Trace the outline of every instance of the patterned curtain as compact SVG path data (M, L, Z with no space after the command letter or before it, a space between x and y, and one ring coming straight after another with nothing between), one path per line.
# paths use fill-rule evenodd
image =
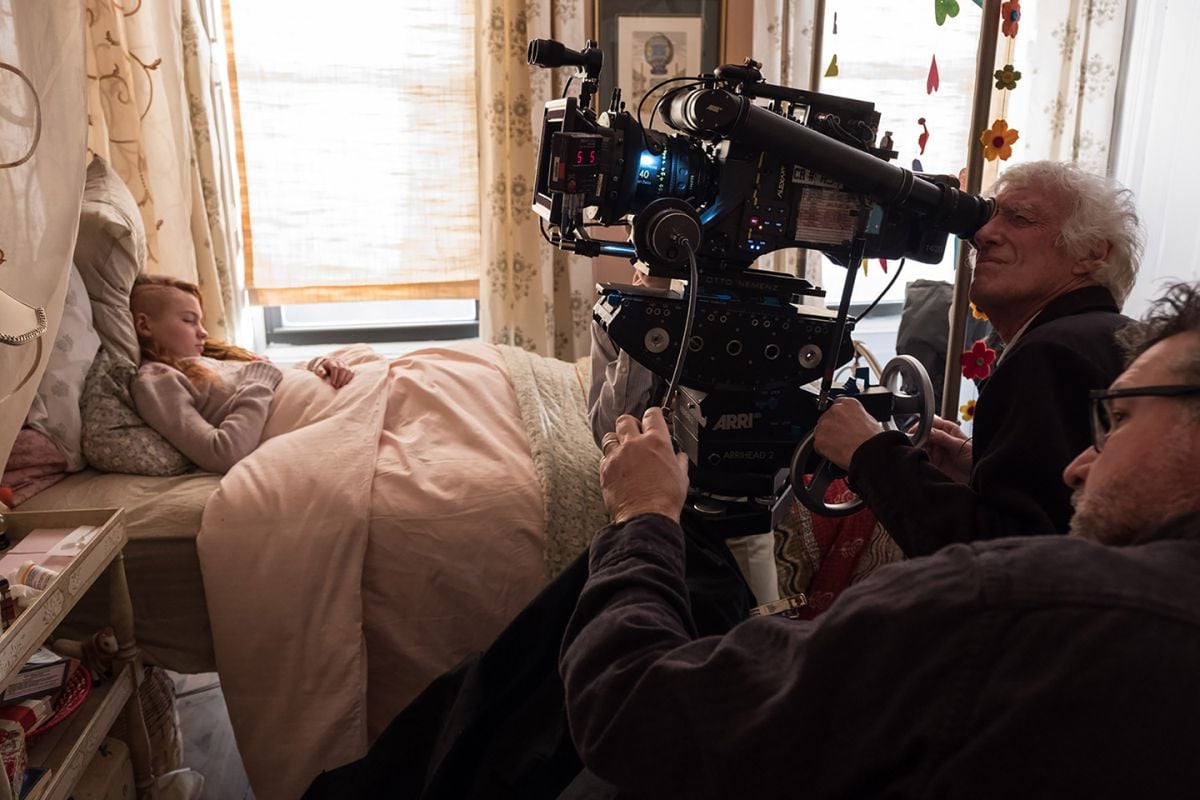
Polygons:
M1125 36L1127 0L1072 0L1068 2L1024 4L1016 37L1001 37L997 55L997 70L1010 63L1022 74L1014 91L993 92L993 118L1003 118L1020 130L1020 146L1014 149L1014 162L1044 159L1073 162L1096 174L1108 174L1112 131L1117 110L1117 94L1122 48Z
M814 45L815 0L754 0L753 58L761 62L764 78L767 82L805 90L811 88L811 58ZM806 278L820 286L821 253L789 248L760 258L755 262L755 268L775 271Z
M217 338L230 338L236 311L232 264L238 242L230 238L226 202L228 179L220 174L216 124L219 104L214 104L212 70L224 60L213 60L213 36L205 29L198 0L160 0L122 4L114 0L86 0L89 150L107 159L128 185L141 209L148 249L147 270L196 282L204 295L207 329Z
M583 5L575 0L482 0L479 4L477 59L479 70L479 113L482 250L480 300L481 338L568 360L585 355L589 349L589 323L594 291L591 259L572 256L551 247L541 236L537 217L531 209L543 104L560 94L572 69L549 71L526 65L527 43L532 38L554 38L577 50L584 42Z

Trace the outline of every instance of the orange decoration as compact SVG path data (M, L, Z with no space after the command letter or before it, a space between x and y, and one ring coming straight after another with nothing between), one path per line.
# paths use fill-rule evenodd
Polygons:
M1008 160L1012 154L1012 146L1019 138L1019 130L1010 128L1005 120L998 119L993 122L992 126L981 134L980 141L983 145L985 158L989 161L994 161L997 157L1003 160Z

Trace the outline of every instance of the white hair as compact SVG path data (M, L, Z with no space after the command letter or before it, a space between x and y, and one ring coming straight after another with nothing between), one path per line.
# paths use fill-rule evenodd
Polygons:
M1123 305L1136 280L1143 247L1141 227L1131 192L1112 179L1087 172L1073 164L1048 161L1036 161L1013 166L1002 173L991 189L992 196L1005 189L1037 188L1054 190L1071 201L1071 208L1063 223L1056 244L1073 258L1083 258L1100 243L1108 244L1108 252L1101 267L1092 275L1093 279L1112 293L1119 306Z

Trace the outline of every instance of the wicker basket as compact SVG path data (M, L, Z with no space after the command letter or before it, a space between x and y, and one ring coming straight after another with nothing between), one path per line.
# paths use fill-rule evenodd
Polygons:
M159 667L146 666L144 679L138 692L150 744L151 768L154 775L159 776L180 768L183 760L183 747L180 722L175 700L174 685L167 672ZM111 735L128 742L126 719L121 715L114 724Z

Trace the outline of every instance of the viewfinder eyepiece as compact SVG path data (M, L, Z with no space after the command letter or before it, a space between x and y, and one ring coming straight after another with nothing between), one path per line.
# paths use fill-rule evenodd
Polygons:
M595 78L599 75L603 62L603 54L593 42L588 41L582 52L569 49L559 42L551 39L534 39L529 42L527 58L529 64L545 68L555 68L565 66L576 66L582 68L588 77Z

